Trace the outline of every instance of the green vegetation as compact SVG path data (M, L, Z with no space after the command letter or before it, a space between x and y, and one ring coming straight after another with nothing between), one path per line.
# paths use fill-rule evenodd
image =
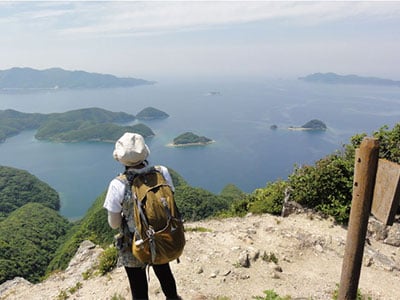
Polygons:
M68 126L62 128L69 128L65 131L55 132L54 127L59 129L62 127L56 127L54 123L50 122L39 129L35 137L40 140L47 140L59 142L71 142L94 141L114 142L126 132L133 132L140 133L143 137L153 136L154 132L150 128L143 124L138 124L131 126L121 126L109 123L102 123L102 124L82 122L71 122L64 125Z
M111 299L112 300L124 300L126 299L122 296L118 294L114 294Z
M289 296L282 297L278 295L275 291L271 290L267 290L265 291L264 292L265 296L254 296L253 299L260 300L288 300L293 299Z
M352 196L355 149L358 148L362 140L367 134L357 134L351 138L350 144L344 145L342 150L327 156L319 160L313 165L296 166L293 172L286 181L280 180L272 183L268 183L266 187L257 189L247 196L233 203L228 211L223 214L227 216L237 215L242 216L249 212L256 213L263 213L280 214L282 205L286 189L290 194L290 199L299 203L305 207L311 208L324 214L334 217L337 222L345 225L348 221ZM384 126L372 134L380 141L380 157L399 163L400 161L400 122L391 129L386 126Z
M103 247L106 247L113 242L114 231L109 226L107 220L107 213L103 206L105 195L104 193L98 197L82 219L75 224L68 233L64 242L57 250L52 260L49 264L46 271L47 274L59 269L64 269L67 267L70 260L76 252L80 244L85 240L89 240Z
M180 212L183 216L185 220L190 220L194 221L204 219L213 216L219 212L228 209L230 204L227 200L212 193L204 189L200 188L196 188L189 186L177 186L176 189L175 196L176 202Z
M254 190L251 194L243 195L232 203L229 210L222 213L221 215L226 217L233 216L243 216L249 213L254 213L259 214L264 213L268 213L277 215L281 213L284 196L285 191L288 185L287 182L280 180L272 183L267 183L267 186L265 188L261 188Z
M140 85L154 84L155 83L141 79L131 78L124 78L118 77L108 74L91 73L83 71L69 71L58 68L52 68L44 70L40 70L29 68L16 68L18 67L5 70L0 70L0 88L7 89L59 89L66 88L71 89L94 88L128 87Z
M261 260L268 262L272 262L276 264L278 263L278 259L275 254L271 252L267 254L265 251L264 252L261 258L263 259Z
M57 192L48 185L26 171L4 166L0 166L0 222L2 220L15 210L30 202L36 202L58 211L60 207L60 200Z
M204 136L199 136L191 132L186 132L176 137L173 141L173 145L177 145L175 146L182 145L188 145L193 144L200 145L204 145L212 142L212 140Z
M140 111L136 116L136 118L140 120L147 120L164 119L169 117L170 116L166 113L162 111L152 107L148 107Z
M116 267L118 258L118 251L116 247L112 246L106 248L102 254L100 256L99 266L99 270L101 275L104 275L112 270Z
M204 227L200 227L196 226L197 227L185 227L185 232L212 232L212 230Z
M298 78L307 82L319 83L336 84L342 84L371 85L394 86L400 86L400 81L395 81L395 80L373 77L364 77L356 75L339 75L331 72L329 73L316 73L303 77Z
M117 123L125 123L135 120L135 116L120 112L112 112L98 108L88 108L69 111L64 113L40 114L34 114L22 113L12 110L8 110L0 111L0 142L5 140L6 138L17 134L24 130L33 129L38 129L35 138L42 140L65 142L98 141L114 142L126 131L136 132L146 137L153 136L154 132L147 126L139 123L132 126L125 126L115 124Z
M0 142L4 142L7 138L16 135L24 130L35 129L39 127L46 119L46 115L42 114L32 113L24 113L13 110L7 109L9 110L0 110Z
M355 300L372 300L371 296L363 295L362 294L360 290L361 289L357 289L357 293L356 298ZM337 300L339 295L339 284L337 284L337 287L333 293L333 297L332 298L333 300Z
M83 240L89 240L107 249L112 242L115 231L108 226L106 212L102 206L104 201L105 192L97 198L82 220L71 224L54 210L59 208L59 199L55 192L27 172L5 167L0 167L0 204L4 213L0 225L0 283L16 276L22 276L31 281L36 282L45 275L60 269L65 269ZM176 202L181 212L186 220L198 220L218 216L242 216L250 212L280 214L285 194L289 193L291 200L335 218L340 223L347 224L352 195L352 187L355 150L367 134L357 134L351 138L351 142L342 149L319 160L313 165L295 166L294 171L287 179L269 183L263 188L256 189L248 195L230 183L217 195L203 189L190 186L178 173L169 169L176 189ZM373 134L380 142L380 156L400 164L400 123L390 129L385 125ZM114 263L113 249L106 251L103 270L108 270ZM263 260L276 261L276 256L272 253L264 253ZM286 299L269 293L265 299ZM200 231L207 229L195 228L187 230Z
M326 124L323 122L319 120L315 119L313 119L302 126L302 128L314 130L326 130L327 128Z
M4 220L0 224L0 284L19 275L32 282L38 282L43 275L48 264L53 257L56 250L64 241L64 237L70 226L69 222L54 210L39 203L28 203L13 212Z

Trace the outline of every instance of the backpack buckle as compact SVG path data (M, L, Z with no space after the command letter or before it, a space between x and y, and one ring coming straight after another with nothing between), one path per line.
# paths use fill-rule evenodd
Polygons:
M146 230L146 233L147 237L151 238L155 233L154 229L151 227L150 228Z

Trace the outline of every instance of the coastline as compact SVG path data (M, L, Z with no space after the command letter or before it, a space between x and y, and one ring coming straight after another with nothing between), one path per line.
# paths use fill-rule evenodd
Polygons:
M288 130L299 131L323 131L326 129L316 129L312 128L296 127L288 127Z
M177 144L169 143L165 146L170 147L183 147L200 146L205 146L211 144L215 142L214 140L204 143L204 142L193 143L181 144Z

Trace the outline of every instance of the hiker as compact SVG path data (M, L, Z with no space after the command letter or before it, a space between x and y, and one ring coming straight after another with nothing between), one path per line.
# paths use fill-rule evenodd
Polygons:
M127 186L116 177L110 182L103 207L108 210L108 222L111 228L115 229L120 228L122 233L116 243L119 250L119 261L125 268L129 281L133 300L138 299L148 299L148 282L146 274L146 264L138 260L132 253L132 236L129 230L127 221L123 213L123 203ZM150 167L147 158L150 153L149 149L141 135L127 132L116 142L113 157L125 166L125 174L129 171L140 174L146 172ZM173 275L171 271L169 263L153 265L152 266L161 286L163 292L167 299L181 299L177 293L176 283ZM166 167L162 166L156 166L157 170L161 172L167 183L171 188L173 192L174 190L172 179Z

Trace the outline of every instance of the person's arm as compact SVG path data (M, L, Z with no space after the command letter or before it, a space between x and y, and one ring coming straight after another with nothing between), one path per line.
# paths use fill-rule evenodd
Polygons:
M114 178L110 183L105 199L103 207L108 210L108 222L111 228L115 229L119 227L121 223L122 219L121 213L122 209L122 202L125 192L125 185L120 181Z
M111 228L116 229L121 225L122 219L121 213L116 213L108 211L108 222Z

